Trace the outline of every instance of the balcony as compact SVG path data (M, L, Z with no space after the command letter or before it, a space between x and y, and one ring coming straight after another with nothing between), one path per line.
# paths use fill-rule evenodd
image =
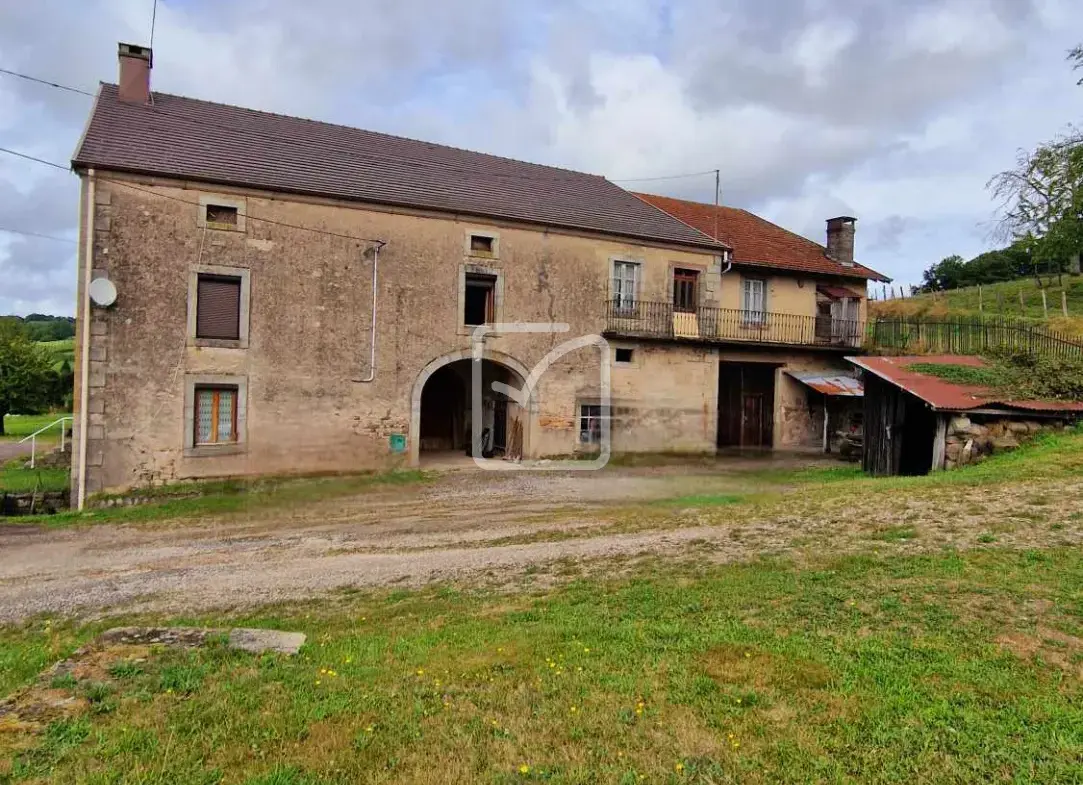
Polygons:
M701 307L688 311L676 308L672 303L639 301L631 304L611 300L606 303L606 335L706 343L760 344L831 348L853 350L862 346L865 325L861 321L801 315Z

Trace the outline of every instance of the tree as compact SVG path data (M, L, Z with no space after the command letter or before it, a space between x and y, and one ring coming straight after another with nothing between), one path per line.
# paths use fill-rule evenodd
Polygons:
M960 288L965 263L962 257L957 255L952 255L933 265L923 273L923 290L929 292Z
M1074 128L1067 133L1031 152L1020 151L1014 168L993 176L988 185L999 202L1000 219L997 231L1000 236L1014 241L1030 254L1037 274L1038 265L1044 263L1048 269L1060 270L1068 260L1083 249L1083 134Z
M1079 45L1069 52L1068 60L1073 63L1073 70L1083 70L1083 45ZM1079 78L1078 85L1083 85L1083 78Z
M28 338L19 324L12 319L0 319L0 435L4 434L3 419L9 413L33 412L43 407L48 399L53 385L55 375L52 370L48 354Z

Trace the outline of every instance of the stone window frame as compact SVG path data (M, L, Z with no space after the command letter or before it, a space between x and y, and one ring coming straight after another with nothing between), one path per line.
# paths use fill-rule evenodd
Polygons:
M197 215L197 226L202 229L208 229L216 231L235 232L246 233L246 216L247 200L242 197L231 196L223 194L205 193L199 195L199 207ZM206 219L207 206L218 206L235 208L237 212L237 221L235 226L221 223L209 222Z
M188 458L215 457L247 453L247 376L211 374L186 374L185 378L184 399L184 443L183 455ZM205 386L237 387L236 416L236 441L228 443L196 446L195 441L195 416L196 388Z
M635 368L639 367L640 361L640 356L639 347L631 344L623 343L611 343L613 350L613 366L620 368ZM621 361L617 360L617 350L623 350L626 349L632 352L632 359L629 361Z
M250 269L246 268L217 265L193 265L189 271L187 313L187 346L233 349L248 349L250 337ZM201 275L239 278L241 286L240 294L238 339L223 339L197 338L198 283Z
M469 263L464 263L459 266L458 281L458 298L457 319L459 335L471 335L477 326L468 326L464 324L466 301L466 278L467 274L491 276L495 278L494 290L493 323L499 323L504 322L504 303L505 285L504 272L501 268ZM487 339L494 336L490 334Z
M491 230L468 228L465 230L464 243L464 252L467 257L479 259L492 260L496 260L500 258L500 239L499 234ZM489 238L492 242L492 251L490 254L478 253L472 247L472 238L475 236Z

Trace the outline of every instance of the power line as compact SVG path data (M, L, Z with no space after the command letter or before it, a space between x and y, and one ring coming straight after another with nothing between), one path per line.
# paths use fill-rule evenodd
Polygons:
M3 232L22 235L44 239L52 240L65 243L76 244L77 241L69 238L65 238L23 230L0 226L0 232Z
M60 84L25 74L6 69L0 68L1 73L44 85L74 93L94 97L94 93L80 89Z
M70 167L59 164L40 158L4 147L0 147L0 151L18 157L35 162L56 168L65 171L69 171Z
M320 229L254 216L248 213L245 217L247 221L254 221L338 238L370 243L386 244L387 241L338 233ZM128 189L198 207L203 207L199 202L185 199L134 185L121 181L102 177L103 180ZM45 165L67 171L69 167L6 148L0 146L0 151Z
M335 146L335 152L357 159L393 162L413 166L444 169L472 175L499 179L535 182L560 182L581 181L583 175L567 176L533 176L508 174L454 166L447 163L401 156L359 151ZM162 118L251 136L279 144L291 145L311 152L313 147L310 143L252 129L227 125L163 111L159 106L152 105L145 108ZM613 183L662 181L703 176L716 173L713 169L700 172L638 178L604 178ZM54 83L24 74L0 69L4 73L95 98L93 93ZM325 144L320 150L328 150Z
M661 176L638 178L629 178L611 179L611 182L617 183L624 182L641 182L680 179L710 175L714 175L718 170L712 169L699 172L666 176Z

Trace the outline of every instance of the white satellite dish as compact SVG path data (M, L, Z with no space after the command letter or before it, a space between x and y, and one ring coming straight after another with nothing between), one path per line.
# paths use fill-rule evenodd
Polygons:
M117 298L117 290L114 284L107 278L100 277L91 281L89 288L89 294L92 301L95 305L102 307L108 307L114 304Z

